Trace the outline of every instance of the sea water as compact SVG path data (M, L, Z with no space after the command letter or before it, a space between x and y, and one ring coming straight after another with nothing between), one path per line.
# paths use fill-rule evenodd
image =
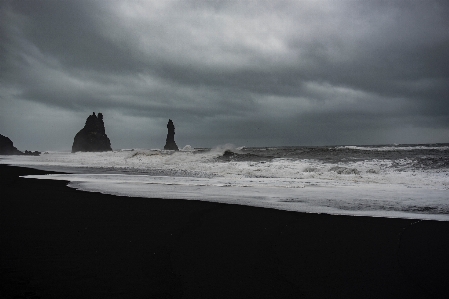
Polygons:
M425 144L419 145L337 146L307 147L274 147L250 148L228 145L210 149L186 147L178 152L155 149L126 149L109 152L90 153L46 152L38 156L1 156L0 163L30 167L68 173L39 176L25 176L29 178L63 180L70 181L69 186L81 190L133 197L162 198L172 198L237 204L302 212L362 216L422 219L449 221L449 144Z

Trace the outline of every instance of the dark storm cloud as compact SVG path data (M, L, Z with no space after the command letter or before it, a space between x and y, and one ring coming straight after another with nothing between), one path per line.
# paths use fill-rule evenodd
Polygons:
M83 120L83 113L102 110L116 116L108 131L135 131L128 137L115 136L117 147L125 147L131 142L138 146L145 127L162 122L161 128L147 128L150 139L163 138L166 118L174 118L180 140L195 146L208 146L229 142L252 145L412 142L447 142L449 135L449 26L447 1L192 1L6 1L1 4L1 105L11 112L27 107L27 103L35 103L43 110L72 112ZM1 115L5 118L0 124L15 134L12 117ZM158 146L158 142L146 141L139 146ZM126 119L120 128L115 124L120 117Z
M11 24L6 24L10 29L15 28L17 35L11 37L21 48L22 52L37 51L48 58L56 60L64 66L77 69L87 69L111 72L119 72L134 71L138 66L135 60L128 59L130 56L126 47L106 38L98 31L97 24L98 20L102 15L103 10L93 2L89 1L10 1L5 5L9 5L8 17Z

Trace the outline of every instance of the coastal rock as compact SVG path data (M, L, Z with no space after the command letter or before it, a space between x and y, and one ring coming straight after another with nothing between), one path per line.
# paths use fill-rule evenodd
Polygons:
M0 134L0 154L3 155L20 155L24 154L15 147L14 146L12 141L7 137Z
M175 141L174 140L175 131L175 127L172 120L170 118L169 121L167 125L168 131L167 137L166 139L166 143L164 147L164 150L173 150L177 151L179 150L177 145Z
M105 130L102 113L98 113L96 117L95 112L87 118L84 128L77 133L74 139L72 150L73 153L78 151L91 152L112 151L111 143L105 132Z
M35 152L31 151L25 150L24 155L34 156L38 156L42 153L38 151L33 151Z

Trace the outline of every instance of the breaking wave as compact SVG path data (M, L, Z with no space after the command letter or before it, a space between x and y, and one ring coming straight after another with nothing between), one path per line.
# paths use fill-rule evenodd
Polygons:
M449 203L447 196L449 185L449 146L392 146L373 151L371 147L297 147L255 148L240 147L227 144L210 149L195 149L188 145L178 152L155 149L129 149L110 152L86 153L47 152L38 157L24 156L4 156L0 163L27 166L48 170L64 171L72 174L51 175L44 178L69 180L72 187L84 190L131 196L192 199L242 204L305 212L444 220L449 221Z

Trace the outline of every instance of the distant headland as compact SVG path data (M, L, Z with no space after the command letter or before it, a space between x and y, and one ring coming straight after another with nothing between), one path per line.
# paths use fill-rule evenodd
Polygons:
M13 142L7 137L0 134L0 155L36 155L36 156L40 155L40 152L36 151L32 152L27 150L24 152L19 151L13 144Z

